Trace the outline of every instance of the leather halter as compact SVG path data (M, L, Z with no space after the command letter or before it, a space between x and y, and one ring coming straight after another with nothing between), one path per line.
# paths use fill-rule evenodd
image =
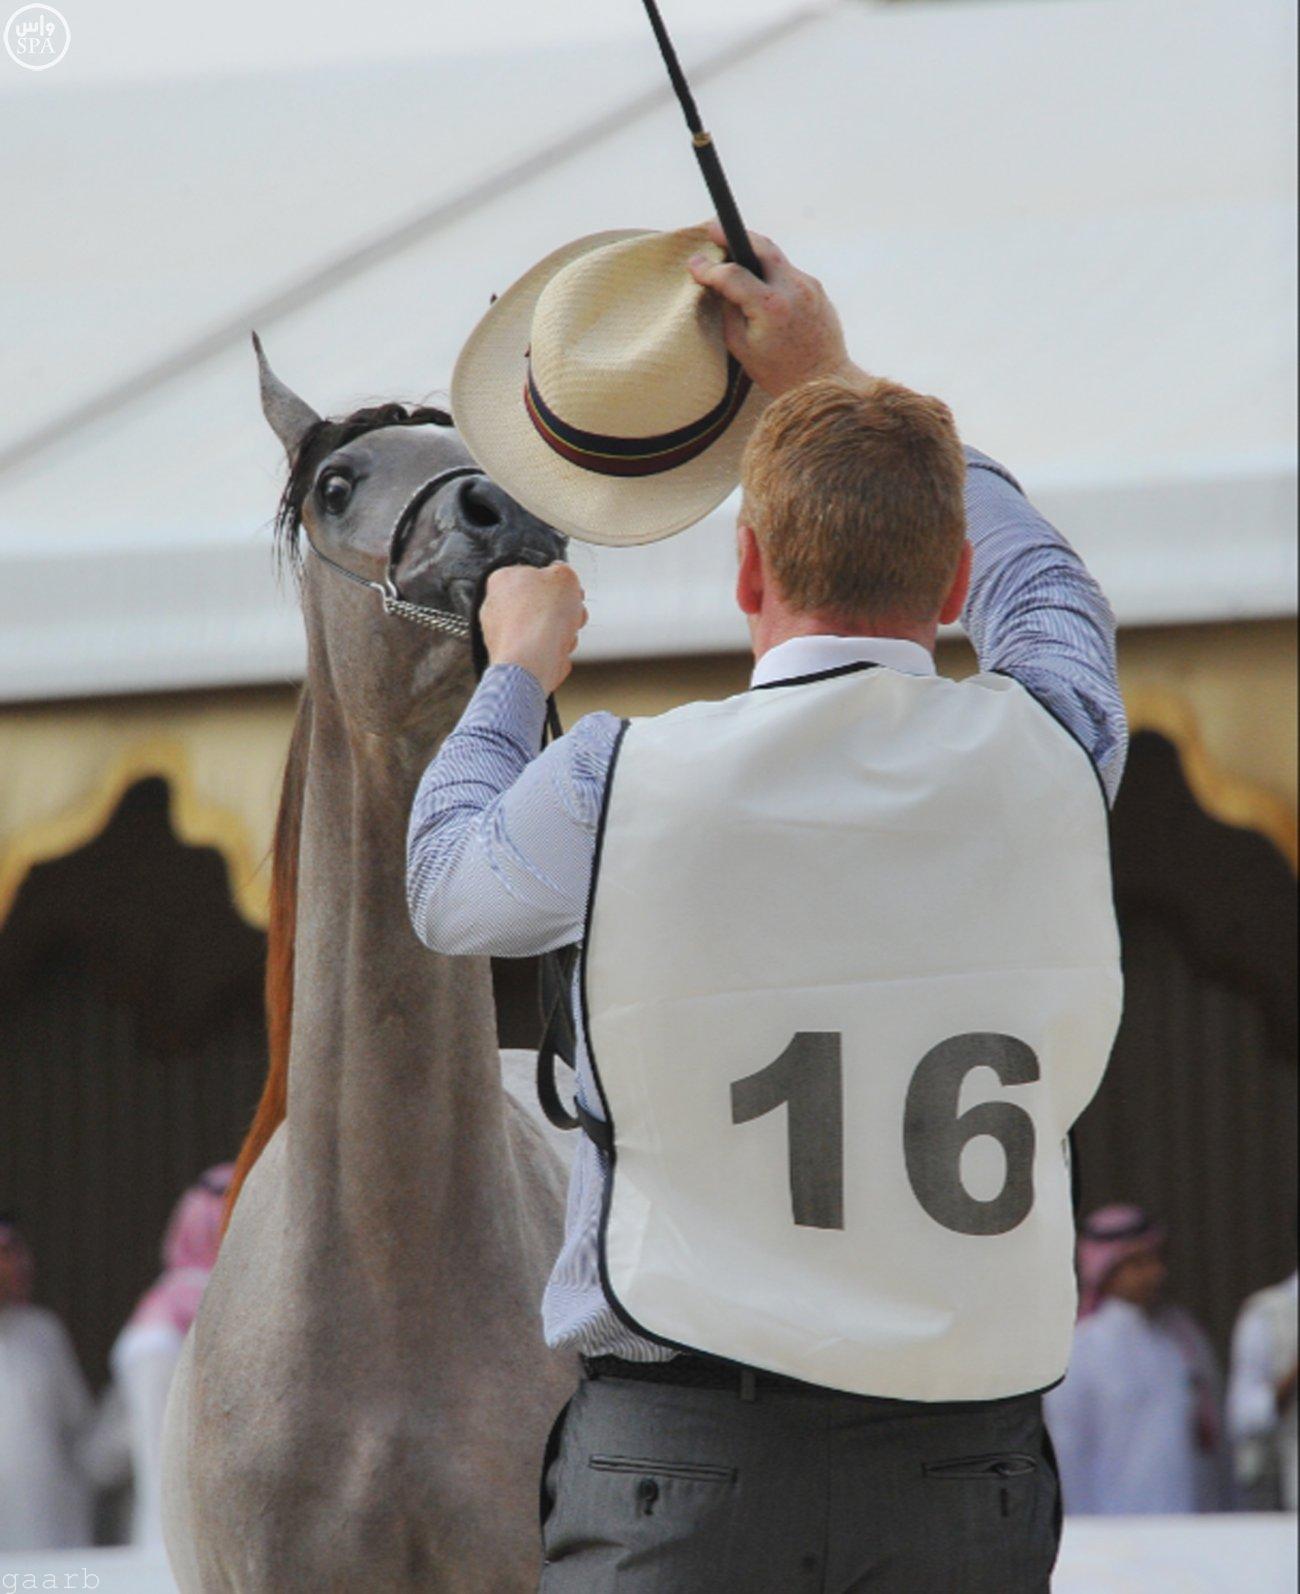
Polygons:
M479 467L462 466L446 469L427 479L415 489L397 517L390 538L387 562L383 581L375 581L348 568L321 550L313 540L305 522L303 528L308 545L317 558L342 576L379 594L384 613L402 618L430 629L466 639L472 634L470 618L414 602L403 597L397 585L396 570L418 510L443 486L454 479L486 475Z

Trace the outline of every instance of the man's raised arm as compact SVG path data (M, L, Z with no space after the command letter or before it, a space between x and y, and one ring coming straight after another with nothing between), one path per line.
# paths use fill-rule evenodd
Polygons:
M1106 597L1074 549L1032 506L1008 471L983 454L967 448L966 526L974 551L971 586L961 618L984 669L1014 676L1055 714L1088 750L1112 804L1117 793L1127 752L1127 726L1117 677L1114 616ZM691 262L694 277L721 297L727 346L761 387L773 397L802 382L825 376L866 383L873 379L849 358L838 316L819 281L795 268L770 239L749 235L765 274L762 282L738 264L710 262L702 256ZM720 228L713 224L714 241L725 244Z
M1034 507L1006 471L985 456L968 447L966 502L968 536L974 547L971 586L961 619L984 670L1012 675L1058 717L1090 753L1111 804L1115 800L1127 755L1127 723L1117 676L1115 617L1107 598L1071 545Z

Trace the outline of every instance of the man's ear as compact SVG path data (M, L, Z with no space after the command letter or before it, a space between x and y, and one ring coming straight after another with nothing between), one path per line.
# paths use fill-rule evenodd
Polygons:
M939 618L940 624L953 624L959 619L969 593L973 556L973 547L968 539L963 544L962 554L954 580L940 612Z
M761 551L756 533L751 525L741 519L737 526L738 565L736 583L736 601L741 611L748 616L758 615L762 607L764 590L764 571Z

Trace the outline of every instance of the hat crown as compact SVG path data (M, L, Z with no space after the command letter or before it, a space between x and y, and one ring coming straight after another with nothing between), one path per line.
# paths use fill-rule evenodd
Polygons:
M693 524L722 501L738 481L741 452L767 400L724 346L722 303L692 280L688 263L695 253L719 260L721 253L702 227L671 233L622 230L587 235L553 250L495 299L460 353L450 387L457 428L475 460L525 508L557 529L592 543L623 546L655 541Z
M572 428L616 438L635 439L671 433L696 421L721 403L727 390L728 366L720 312L712 296L696 284L687 269L690 257L701 252L719 260L723 254L701 229L654 233L613 242L570 261L547 282L534 307L529 354L531 377L546 406Z

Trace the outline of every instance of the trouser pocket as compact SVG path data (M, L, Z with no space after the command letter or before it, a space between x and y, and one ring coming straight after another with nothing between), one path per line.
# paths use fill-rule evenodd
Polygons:
M694 1481L734 1481L737 1468L713 1464L663 1460L612 1455L593 1455L588 1458L588 1465L596 1470L664 1476Z
M920 1461L921 1490L930 1502L928 1511L931 1558L937 1568L937 1554L952 1560L953 1570L947 1588L973 1594L1046 1594L1059 1536L1053 1519L1058 1495L1055 1477L1044 1453L1028 1448L948 1454Z
M1026 1453L1014 1452L997 1453L962 1457L922 1463L923 1472L929 1478L940 1480L963 1480L978 1479L1001 1480L1033 1473L1038 1469L1038 1459Z
M686 1485L688 1499L691 1485L716 1488L733 1484L738 1476L736 1467L712 1464L612 1455L592 1454L588 1459L588 1467L598 1473L621 1475L637 1481L633 1484L636 1515L650 1517L667 1501L675 1500L679 1508L683 1497L678 1491Z

